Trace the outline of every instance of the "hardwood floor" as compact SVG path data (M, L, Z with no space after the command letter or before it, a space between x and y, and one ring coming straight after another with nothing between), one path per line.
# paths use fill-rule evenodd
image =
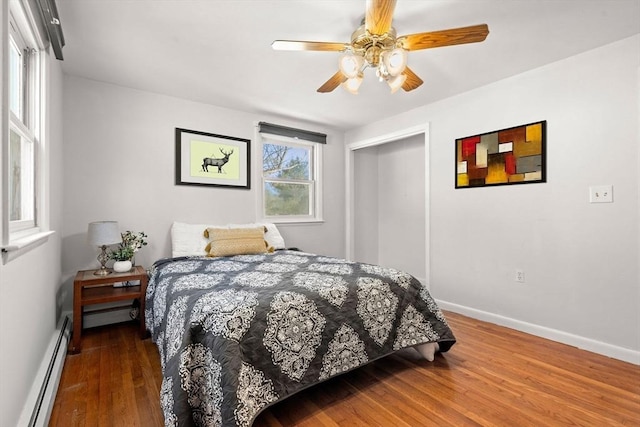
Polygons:
M424 361L412 350L403 351L299 393L267 409L256 420L253 426L559 426L568 425L593 426L640 425L640 367L453 313L445 314L459 342L433 362ZM67 357L49 426L162 426L163 418L159 403L161 376L158 352L150 339L140 341L136 324L131 323L87 330L83 336L82 353Z

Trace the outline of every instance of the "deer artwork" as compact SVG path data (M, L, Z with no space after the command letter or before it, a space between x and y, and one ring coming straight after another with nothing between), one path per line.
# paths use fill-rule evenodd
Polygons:
M218 173L223 173L222 167L229 161L229 156L233 153L233 149L227 153L221 148L219 149L225 157L221 158L205 157L203 160L202 169L204 172L208 172L208 166L217 166L218 170Z

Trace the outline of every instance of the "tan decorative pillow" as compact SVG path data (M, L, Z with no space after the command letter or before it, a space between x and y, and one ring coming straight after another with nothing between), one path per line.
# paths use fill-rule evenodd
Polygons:
M204 235L210 239L210 241L206 248L207 256L211 257L241 255L265 253L269 251L268 245L264 239L264 227L242 228L227 229L211 227L206 229Z

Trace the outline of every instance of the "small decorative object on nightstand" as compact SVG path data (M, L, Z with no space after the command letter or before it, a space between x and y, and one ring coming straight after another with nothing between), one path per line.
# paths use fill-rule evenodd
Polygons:
M132 264L130 260L124 260L120 261L115 261L113 267L114 272L118 273L122 273L130 271L132 267Z
M122 234L122 244L128 247L133 250L133 255L131 258L132 265L135 266L135 254L138 250L147 245L146 239L148 236L143 232L133 232L128 230Z
M125 246L121 243L119 247L114 251L110 252L109 257L114 260L113 268L114 272L122 273L127 272L131 270L132 266L131 258L133 257L133 250L130 248Z
M127 231L121 234L122 240L116 250L112 250L109 254L109 258L114 260L113 270L116 272L122 273L130 271L133 265L133 257L138 250L147 244L146 239L147 235L143 232L136 233L131 231Z
M110 272L105 265L109 257L106 252L107 246L119 243L121 239L118 223L115 221L100 221L89 223L88 232L88 239L90 244L101 247L101 252L97 258L101 264L101 268L92 273L99 276L105 276L111 273Z

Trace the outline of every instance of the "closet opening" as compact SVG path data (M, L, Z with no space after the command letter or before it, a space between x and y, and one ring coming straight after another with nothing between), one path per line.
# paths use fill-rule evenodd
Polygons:
M380 265L408 272L428 286L429 280L429 177L428 124L346 145L347 185L347 243L347 259Z

